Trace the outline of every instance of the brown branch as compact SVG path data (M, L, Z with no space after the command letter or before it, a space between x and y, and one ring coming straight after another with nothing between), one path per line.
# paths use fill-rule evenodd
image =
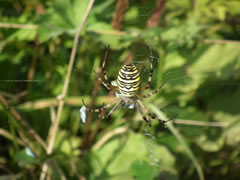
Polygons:
M95 34L96 33L109 35L118 36L123 36L127 34L132 36L135 37L138 35L137 32L127 32L127 33L123 31L108 30L94 29Z
M30 110L37 110L46 108L50 108L51 106L55 107L58 105L58 101L54 98L50 98L46 99L41 99L39 100L26 102L18 106L9 106L9 108L22 109L27 111ZM91 97L89 96L71 96L73 97L69 97L65 98L65 103L68 105L74 106L78 107L82 105L82 99L84 99L86 103L86 104L90 103ZM96 102L97 105L102 105L102 102L109 103L111 102L116 98L112 97L111 97L99 96ZM0 109L1 111L1 106Z
M6 110L10 110L9 111L14 118L19 121L19 122L23 127L24 128L26 129L29 136L34 138L45 150L47 150L47 146L45 142L43 140L33 128L28 124L26 120L24 120L18 112L13 108L9 108L8 102L5 99L1 94L0 97L0 101L6 109Z
M12 141L15 139L15 138L12 134L5 130L1 128L0 129L0 136L2 136ZM16 142L19 144L24 146L24 143L21 139L17 138L16 138Z
M231 40L227 40L215 39L204 39L203 42L207 44L213 43L216 44L233 44L240 45L240 41Z
M198 126L204 126L219 127L224 127L228 126L228 123L224 122L226 123L222 122L206 122L202 121L190 120L177 119L172 121L174 122L172 123L181 124L189 125Z
M157 0L156 5L156 7L152 15L149 19L147 23L147 27L149 28L156 27L158 24L158 22L162 15L165 10L166 6L166 0Z
M96 124L93 130L89 136L89 143L92 143L90 144L92 147L92 144L97 134L99 128L103 119L99 117L98 119L97 117ZM97 77L96 80L95 84L98 84L94 86L96 87L95 88L93 92L93 95L91 96L95 97L93 99L95 103L97 92L100 86L100 83ZM102 71L102 68L99 68L98 70L98 74L104 73ZM113 91L109 91L108 97L109 95L110 97L113 96ZM104 115L105 111L103 111L101 115ZM103 102L107 103L104 101L103 101ZM105 51L106 53L106 50Z
M25 90L17 94L13 94L8 92L2 91L0 91L0 93L1 95L14 101L15 103L19 101L20 97L21 99L22 97L27 95L29 93Z
M198 1L197 3L197 1L199 0L191 0L192 2L192 9L195 10L197 6Z
M78 161L78 158L73 157L73 158L70 159L70 163L68 164L70 164L71 174L75 175L79 180L86 180L86 178L82 175L80 173L78 169L78 166L75 161L79 162Z
M0 23L0 28L9 28L24 29L29 29L36 30L39 26L38 25L24 24L12 24L4 23Z
M103 119L99 117L96 122L95 128L94 129L90 135L89 138L89 142L92 143L93 143L98 131L100 126Z
M1 169L7 172L9 177L6 177L7 179L10 178L8 179L12 178L10 179L15 180L20 177L21 177L21 176L20 172L18 175L16 175L7 167L2 164L0 164L0 169ZM6 179L4 177L1 179ZM4 174L3 171L2 174Z
M120 134L125 133L127 131L127 127L121 127L116 129L115 129L102 137L93 147L94 150L97 150L98 149L110 139L114 136Z
M93 139L93 135L91 134L90 136L90 127L93 117L93 112L89 112L88 115L85 131L84 133L81 147L84 149L87 149L90 145L90 144ZM93 108L95 106L96 102L96 96L98 91L100 87L100 83L97 77L96 77L94 85L94 88L92 93L91 106L89 107ZM97 121L102 120L100 120L101 118L100 117ZM96 128L95 126L95 132L96 130L97 126Z
M71 54L70 61L68 67L67 75L66 75L63 89L62 93L59 97L59 101L56 119L54 121L51 126L49 130L48 137L48 142L47 153L48 155L52 154L55 141L56 137L62 112L64 105L64 99L67 93L68 88L71 74L77 50L80 34L86 21L94 2L94 0L90 0L90 1L87 8L86 13L85 13L74 38L74 43ZM42 172L40 178L42 180L44 180L46 175L45 172L47 172L48 166L47 164L44 164L42 168Z
M116 6L114 15L111 23L112 27L116 30L120 30L122 26L122 22L124 18L124 14L126 10L129 6L129 4L128 0L118 0Z
M34 81L32 81L34 78L36 65L37 63L37 56L35 53L32 57L32 60L31 65L28 72L27 78L28 82L28 86L27 88L29 92L31 91L32 83ZM35 40L34 51L37 52L39 48L39 42L37 37Z
M58 129L59 123L61 116L64 104L64 99L67 93L68 88L71 74L73 66L75 59L77 48L78 43L80 34L85 23L92 7L94 2L94 0L91 0L89 3L87 10L84 16L76 34L74 38L74 44L72 50L69 64L67 74L65 78L64 85L62 93L59 97L59 101L57 115L55 120L53 124L51 125L48 136L49 143L48 145L47 154L51 154L53 150L53 147Z
M131 63L132 59L133 59L133 55L132 52L129 52L127 57L124 63L124 64L128 64Z

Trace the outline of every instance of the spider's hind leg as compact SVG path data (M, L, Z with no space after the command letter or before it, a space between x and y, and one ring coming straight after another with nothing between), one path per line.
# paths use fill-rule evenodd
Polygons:
M150 112L144 105L140 100L137 100L137 102L140 106L140 108L142 108L147 114L151 119L157 120L161 123L165 124L165 123L174 119L177 117L177 114L171 118L167 119L168 120L163 120L155 116L151 113Z
M147 118L142 110L140 105L138 105L140 104L136 102L136 105L137 109L141 115L144 121L151 127L152 127L151 121L152 120L148 119Z

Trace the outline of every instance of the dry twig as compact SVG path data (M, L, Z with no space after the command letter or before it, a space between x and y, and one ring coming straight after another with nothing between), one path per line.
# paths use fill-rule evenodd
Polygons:
M74 43L71 54L70 61L68 66L68 70L66 75L63 89L62 93L59 97L59 101L56 119L55 119L50 128L48 135L48 142L47 153L48 155L52 154L57 132L58 130L60 120L64 104L64 99L67 93L68 88L73 66L74 63L77 50L77 47L79 39L80 34L86 21L94 2L94 0L90 0L87 10L78 29L76 34L74 38ZM40 178L42 180L46 179L45 178L48 167L49 166L45 163L42 168L42 172Z
M124 133L127 131L127 127L121 127L116 129L115 129L104 136L96 143L93 147L94 150L98 149L104 144L111 138L116 135Z
M4 23L0 23L0 28L9 28L24 29L29 29L36 30L39 26L38 25L24 24L12 24Z
M14 118L19 121L20 124L26 129L29 136L34 138L45 150L47 150L47 146L45 142L43 140L33 128L28 124L26 120L24 120L18 112L13 108L11 107L10 109L8 103L2 95L0 95L0 101L7 110L9 110L9 111Z
M202 121L190 120L176 119L172 121L177 124L182 124L196 126L204 126L219 127L224 127L228 126L228 123L224 122L206 122Z
M240 45L240 41L232 40L217 39L204 39L203 42L207 44L212 44L210 43L217 44L233 44Z

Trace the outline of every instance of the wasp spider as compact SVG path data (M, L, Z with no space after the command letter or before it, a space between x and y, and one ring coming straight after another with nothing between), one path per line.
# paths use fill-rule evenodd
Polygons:
M146 95L140 93L150 87L152 79L153 67L152 62L152 58L150 58L150 71L147 85L143 87L141 87L141 80L140 73L136 65L132 64L123 65L118 74L117 81L117 86L111 85L106 74L105 68L105 64L108 54L109 50L109 46L106 51L101 69L101 74L103 75L103 79L96 73L99 80L109 91L111 90L115 92L118 96L117 101L115 101L109 104L105 105L98 109L91 109L86 106L83 100L83 104L86 108L87 111L92 112L99 112L104 111L109 107L115 104L115 105L107 114L103 116L99 115L100 117L104 119L109 117L119 106L122 106L128 108L132 108L136 107L145 122L150 126L151 126L151 119L157 120L162 123L165 123L175 118L171 118L167 120L163 120L156 117L151 113L150 112L141 101L139 98L147 98L155 94L162 88L165 83L165 82L162 83L159 88Z

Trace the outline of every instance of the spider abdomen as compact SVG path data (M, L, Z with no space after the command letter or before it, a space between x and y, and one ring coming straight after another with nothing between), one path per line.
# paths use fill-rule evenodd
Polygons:
M117 81L119 90L122 96L127 97L134 97L139 90L141 82L140 72L136 66L137 65L131 64L127 64L129 65L123 65L118 74L118 76Z

